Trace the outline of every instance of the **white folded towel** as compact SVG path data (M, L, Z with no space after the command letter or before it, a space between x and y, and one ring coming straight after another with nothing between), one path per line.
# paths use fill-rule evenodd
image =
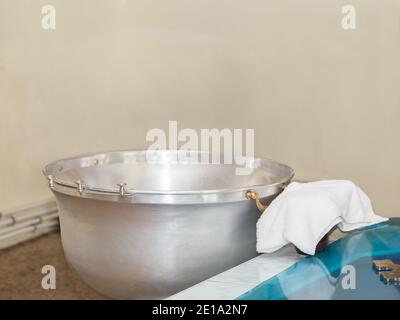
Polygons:
M290 242L306 254L314 255L318 243L336 224L343 231L348 231L389 220L375 214L368 196L357 186L353 182L344 180L328 180L306 183L291 182L285 190L274 199L261 216L257 223L257 251L261 253L269 253L277 250Z

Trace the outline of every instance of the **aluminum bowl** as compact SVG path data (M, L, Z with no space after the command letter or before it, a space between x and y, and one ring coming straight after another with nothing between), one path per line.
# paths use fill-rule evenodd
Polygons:
M204 162L203 156L211 158L212 154L195 151L187 151L120 151L88 155L56 161L46 166L43 171L56 198L59 210L62 243L68 264L84 282L106 296L123 299L157 299L164 298L256 256L256 222L259 217L262 204L271 201L291 180L294 173L290 167L267 159L251 158L254 168L249 175L236 175L239 165Z

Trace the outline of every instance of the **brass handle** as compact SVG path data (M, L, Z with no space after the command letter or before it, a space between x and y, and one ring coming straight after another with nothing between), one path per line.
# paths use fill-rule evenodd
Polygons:
M246 191L245 195L247 199L251 200L255 200L257 208L261 214L265 211L264 210L269 206L261 202L257 192L253 191Z
M257 208L261 214L263 213L268 206L267 204L263 204L260 200L258 193L254 191L249 190L245 192L245 197L250 200L255 200ZM282 184L282 189L285 189L290 182L285 182L287 183Z

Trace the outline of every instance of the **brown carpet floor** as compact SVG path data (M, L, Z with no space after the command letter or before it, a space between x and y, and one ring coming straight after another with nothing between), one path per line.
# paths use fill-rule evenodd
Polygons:
M59 232L53 232L30 241L0 251L0 299L81 299L107 299L100 295L80 281L70 270L67 265L63 254ZM42 279L45 275L40 272L44 265L53 265L56 270L56 289L52 290L46 290L42 288L41 283Z

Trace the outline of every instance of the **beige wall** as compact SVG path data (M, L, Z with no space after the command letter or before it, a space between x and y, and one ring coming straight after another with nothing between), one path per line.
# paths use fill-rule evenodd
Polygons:
M387 216L400 215L400 23L400 4L398 0L327 1L315 0L153 0L110 1L106 0L0 0L0 208L26 203L49 194L41 171L44 164L58 158L95 151L145 147L146 130L157 127L166 128L169 120L178 120L179 128L254 128L256 136L256 154L285 162L294 167L298 178L307 179L324 178L349 178L363 187L371 197L377 212ZM357 31L344 31L340 26L342 5L351 3L357 7ZM41 6L52 3L57 9L57 29L51 32L41 29Z

